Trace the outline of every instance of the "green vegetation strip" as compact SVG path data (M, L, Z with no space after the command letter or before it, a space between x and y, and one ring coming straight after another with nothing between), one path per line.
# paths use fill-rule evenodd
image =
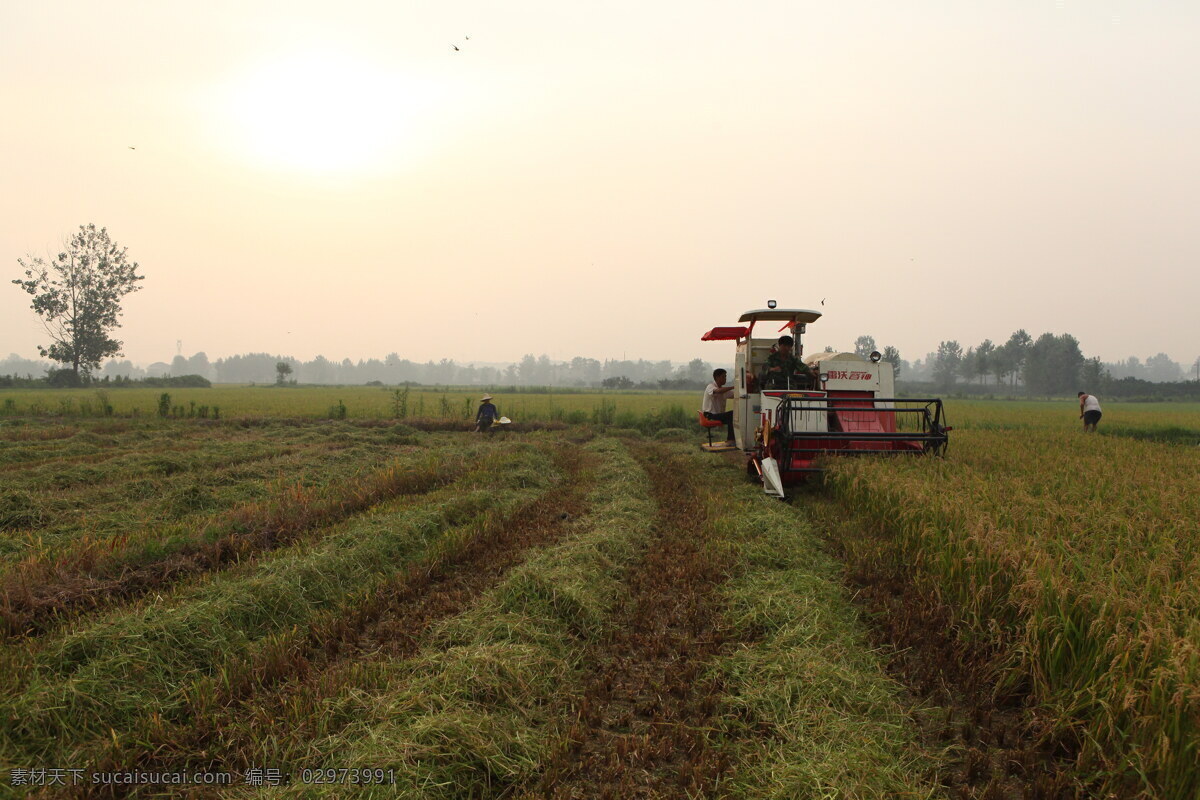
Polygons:
M17 489L0 492L0 568L9 569L20 555L25 561L80 562L82 552L104 555L140 537L152 541L165 541L181 531L193 531L203 517L216 517L240 504L283 493L289 485L314 487L344 483L369 464L386 463L395 458L414 458L413 449L436 437L418 436L413 430L391 428L369 438L344 441L338 432L316 439L293 430L291 440L265 452L261 436L240 431L240 441L221 437L205 443L204 451L181 453L156 452L151 458L155 470L139 477L106 468L88 476L89 487L75 491L50 490L34 493ZM211 453L228 463L195 470L194 461ZM77 467L61 471L73 475L81 470Z
M199 529L182 529L152 537L149 529L119 541L83 542L66 553L41 560L26 560L0 579L0 621L8 635L37 634L53 628L71 610L108 605L161 587L186 576L238 561L258 552L282 546L307 533L328 526L396 496L422 493L443 485L461 475L465 462L446 464L439 455L423 454L413 463L394 462L387 467L350 477L347 481L318 488L292 485L268 501L250 504L221 515Z
M398 446L419 445L425 438L405 426L390 426L370 431L346 430L349 426L312 423L301 430L294 426L243 428L233 426L208 430L153 430L152 447L143 449L134 442L122 442L120 453L110 452L108 462L97 466L76 463L73 459L52 460L6 475L5 488L0 491L0 557L10 558L16 555L41 555L71 547L74 539L85 537L92 539L121 534L141 522L164 524L197 510L230 505L249 478L253 480L281 474L313 484L313 477L305 474L307 464L337 464L356 451L360 461L387 455ZM322 466L315 483L328 467Z
M170 428L157 424L135 423L131 421L82 423L77 426L58 426L45 421L29 420L14 428L11 422L0 428L0 465L6 471L15 467L43 464L59 459L103 458L111 454L136 449L171 444L185 448L194 447L224 435L219 428L192 426L174 426Z
M70 633L25 646L11 646L0 654L0 674L5 682L0 708L0 767L47 763L79 763L70 756L96 740L113 737L150 712L170 719L182 709L200 706L204 681L228 682L240 679L239 671L229 667L271 643L271 637L306 625L320 615L364 598L405 564L425 556L447 530L457 526L483 524L490 515L511 513L549 489L554 477L541 450L528 444L494 452L479 465L474 480L429 495L422 504L392 512L385 506L331 533L314 546L306 544L278 552L273 559L214 575L211 580L123 613L115 613Z
M277 447L272 450L232 457L227 462L196 473L181 472L179 454L164 454L152 459L154 469L140 475L83 466L58 469L44 479L41 492L17 486L0 494L0 565L5 571L20 561L68 557L72 548L109 549L101 540L127 541L131 532L139 527L154 526L153 537L165 533L162 528L223 505L227 507L242 499L249 482L236 477L257 473L264 476L284 474L317 461L331 461L323 450ZM229 444L229 450L243 449Z
M571 537L535 555L513 571L466 612L443 623L417 657L363 665L358 688L338 694L317 711L329 726L330 734L313 742L291 762L295 768L354 767L391 770L397 784L356 789L355 797L455 798L499 795L537 777L565 733L556 712L578 700L583 690L582 644L603 636L609 615L623 589L622 578L629 564L636 560L651 533L655 512L646 475L618 442L601 439L587 446L600 457L595 488L588 497L591 512L575 523ZM345 797L347 786L305 786L294 773L294 784L277 791L289 795Z
M232 440L223 437L209 442L181 441L173 443L157 442L154 448L109 449L106 453L50 460L33 465L18 465L20 472L10 468L6 471L6 481L12 488L49 492L75 491L80 494L105 489L114 482L124 482L144 477L157 477L189 472L201 473L293 451L286 443L270 441L258 436Z
M708 481L721 488L711 498L710 525L734 551L739 568L722 587L728 636L742 644L716 660L711 671L724 690L713 745L725 751L731 766L718 792L720 796L801 800L808 798L917 798L938 796L937 787L926 778L934 764L916 741L914 721L901 699L901 688L887 676L878 657L869 647L863 624L842 584L839 564L826 554L800 514L749 484L724 461L696 455L707 462Z
M132 730L97 760L101 771L135 769L154 771L200 770L244 772L263 763L286 765L312 740L328 733L327 719L316 711L325 700L349 686L361 687L359 668L375 659L409 657L423 646L433 625L465 610L534 549L558 540L585 508L583 496L592 481L591 459L579 447L553 446L551 456L563 475L552 488L511 515L482 515L476 523L447 531L424 557L395 572L361 602L320 615L305 627L276 636L244 665L241 681L205 682L187 693L199 702L176 725L150 714L142 730Z

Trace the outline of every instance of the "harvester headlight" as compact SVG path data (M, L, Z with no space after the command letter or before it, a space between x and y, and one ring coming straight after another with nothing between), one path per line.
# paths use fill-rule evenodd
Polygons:
M818 377L821 382L824 383L828 381L829 377L828 372L821 372Z
M768 301L767 305L769 309L775 309L777 305L776 301L772 299Z
M872 351L869 356L871 362L876 363L880 361L882 357L881 353L878 351Z

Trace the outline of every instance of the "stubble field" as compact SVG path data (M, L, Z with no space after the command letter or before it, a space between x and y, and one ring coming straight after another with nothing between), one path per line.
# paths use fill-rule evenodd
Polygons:
M525 427L486 436L469 434L458 417L386 420L387 410L332 421L301 414L174 418L11 415L0 419L0 793L35 797L278 796L479 797L1195 797L1200 726L1200 610L1195 539L1200 448L1180 442L1200 425L1196 406L1108 407L1098 437L1080 434L1070 404L949 403L953 443L944 461L839 460L825 481L780 504L745 481L740 463L697 451L700 432L592 423L576 424L530 412L518 417L500 396L497 404ZM644 415L694 397L657 397Z

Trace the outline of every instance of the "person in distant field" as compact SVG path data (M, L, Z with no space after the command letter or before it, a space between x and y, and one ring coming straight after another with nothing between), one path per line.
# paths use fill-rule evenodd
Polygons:
M481 404L477 413L476 421L475 432L481 432L494 433L493 425L499 416L496 406L491 401L493 396L489 395L484 395L481 399Z
M726 369L716 369L713 373L713 381L705 388L701 411L706 419L724 422L727 427L727 444L735 444L733 421L733 411L725 411L727 396L734 390L734 386L725 386L727 375Z
M759 382L760 386L765 389L810 388L816 384L816 375L814 370L793 353L794 339L787 334L780 338L767 357Z
M1100 405L1096 397L1081 391L1078 394L1080 402L1080 417L1083 421L1084 432L1096 432L1097 425L1101 418L1102 414Z

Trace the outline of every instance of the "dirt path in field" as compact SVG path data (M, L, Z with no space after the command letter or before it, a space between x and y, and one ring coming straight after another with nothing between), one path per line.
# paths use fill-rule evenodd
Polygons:
M845 580L864 610L872 642L886 657L888 670L924 705L942 709L922 721L922 737L932 751L943 752L945 766L940 777L949 795L959 800L1078 800L1092 796L1069 775L1073 747L1067 742L1054 740L1028 704L1026 685L998 686L1003 652L964 644L953 636L953 610L918 592L908 571L892 566L897 560L885 557L854 562L840 543L848 538L886 537L886 533L867 530L854 522L843 506L813 490L792 501L802 513L809 514L825 533L833 553L846 565Z
M525 559L531 550L551 544L565 533L572 521L586 514L590 457L579 446L556 447L552 457L566 476L564 483L511 517L487 529L434 562L413 563L397 579L355 608L354 612L310 631L284 659L266 659L244 671L243 678L229 695L218 699L219 711L158 728L140 749L115 752L97 769L188 770L240 771L261 766L260 745L267 737L290 740L299 754L322 726L318 704L354 681L353 666L368 658L404 658L415 654L428 631L438 622L463 611ZM97 797L135 797L126 789L117 788Z
M705 733L716 707L720 686L701 680L702 672L724 644L724 634L714 595L731 566L710 548L705 503L683 461L663 457L647 446L633 452L651 477L652 493L658 505L657 537L627 579L628 591L615 612L613 634L588 655L596 666L562 748L550 763L539 785L528 794L551 798L679 798L699 796L711 788L726 766L720 756L707 745Z

